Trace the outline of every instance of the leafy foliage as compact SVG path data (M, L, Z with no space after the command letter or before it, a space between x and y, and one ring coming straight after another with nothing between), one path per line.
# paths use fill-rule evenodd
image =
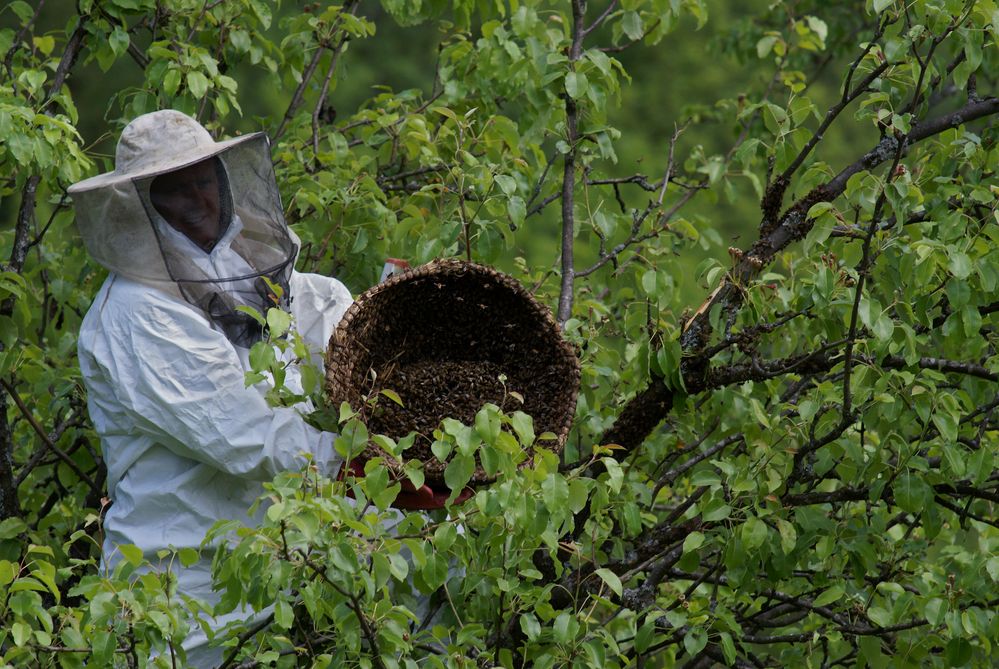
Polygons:
M269 131L288 218L304 243L299 267L338 275L355 288L370 285L386 255L421 261L453 254L503 266L547 300L583 358L583 381L574 433L562 461L542 450L527 464L520 449L536 439L529 417L485 406L471 427L447 420L435 435L440 452L454 453L446 478L456 496L468 480L475 452L502 476L467 502L433 514L400 514L389 507L400 489L377 460L365 464L365 477L326 481L311 470L285 473L266 487L264 524L222 523L214 531L216 584L224 591L219 613L250 605L264 614L216 634L229 666L626 666L994 666L999 635L999 480L997 135L998 9L994 0L779 2L734 21L713 49L752 67L753 77L690 103L644 167L657 177L631 172L624 146L637 127L616 127L617 102L634 86L624 61L667 53L679 34L710 22L703 0L625 0L589 7L583 1L486 3L469 0L280 6L258 0L80 1L71 16L54 16L16 0L0 12L0 211L5 259L0 284L0 657L9 665L55 666L171 664L204 605L175 593L167 572L151 571L133 546L113 574L98 570L103 473L74 358L75 333L102 276L75 238L64 188L108 163L84 141L85 126L115 135L129 118L162 107L181 108L220 133L251 126ZM388 29L384 16L439 37L434 78L423 89L377 90L354 110L334 107L357 45ZM254 349L252 382L272 382L274 402L295 402L319 387L319 374L305 371L302 391L282 387L284 364L303 353L285 315L264 317L275 339ZM331 412L317 395L315 420L339 431L338 451L353 458L370 438L404 456L404 446L369 433L348 410ZM70 85L95 69L124 76L104 111ZM280 110L253 120L239 116L256 96ZM713 142L685 143L704 125L722 129ZM723 224L704 212L727 206L741 219ZM723 249L721 232L738 232L746 246ZM183 551L160 559L189 565L197 556ZM668 59L656 87L671 90ZM406 476L419 485L422 473L410 463ZM693 269L703 247L715 252Z

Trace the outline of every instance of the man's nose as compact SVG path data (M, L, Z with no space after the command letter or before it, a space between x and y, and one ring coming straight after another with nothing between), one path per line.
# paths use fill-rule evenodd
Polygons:
M198 210L202 210L208 207L209 201L209 197L200 189L194 187L183 192L182 199L182 206L188 209Z
M197 188L198 203L203 207L207 209L213 207L217 199L217 193L213 188L207 187Z

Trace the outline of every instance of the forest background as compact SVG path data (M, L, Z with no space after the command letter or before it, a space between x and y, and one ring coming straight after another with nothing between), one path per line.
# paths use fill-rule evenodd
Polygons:
M73 4L10 2L0 12L0 237L4 260L0 290L0 657L14 665L144 664L153 649L168 667L199 603L176 599L165 579L133 577L147 557L131 550L117 574L96 574L104 475L75 361L75 332L103 275L79 245L64 188L84 176L112 168L113 143L128 119L169 106L195 114L220 137L262 129L270 133L287 218L304 242L300 268L339 276L356 294L376 281L384 257L467 256L510 272L552 308L584 365L576 426L560 460L542 451L524 468L520 447L535 442L529 420L487 407L471 428L449 424L435 437L453 456L449 484L460 490L473 454L491 459L502 480L438 519L413 514L401 536L383 531L387 508L397 490L373 461L364 480L332 483L289 472L270 487L268 520L218 556L216 576L227 606L277 602L264 634L226 631L227 666L265 664L408 666L993 666L999 631L997 340L996 89L998 8L993 0L705 3L695 0L609 2L349 2L340 7L304 2L85 0ZM439 624L419 627L408 591L449 595ZM344 411L338 448L350 454L369 441L357 419ZM339 504L345 485L372 506ZM466 577L448 579L448 564L466 568Z

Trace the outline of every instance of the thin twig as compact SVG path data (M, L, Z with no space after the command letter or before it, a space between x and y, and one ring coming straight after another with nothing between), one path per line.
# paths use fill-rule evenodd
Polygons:
M317 45L316 50L311 60L302 75L302 79L295 91L280 124L274 134L273 138L275 141L282 136L289 121L293 118L295 113L301 104L303 99L305 90L312 77L325 50L323 46Z
M45 445L50 450L69 466L79 478L93 490L99 490L97 484L61 449L51 440L30 410L20 397L15 388L4 379L0 379L0 387L12 398L22 414Z
M5 55L3 63L4 67L7 71L10 82L16 92L16 78L13 69L13 58L16 53L21 47L25 38L38 18L46 1L40 0L36 4L34 13L31 17L21 28L15 36L11 46Z

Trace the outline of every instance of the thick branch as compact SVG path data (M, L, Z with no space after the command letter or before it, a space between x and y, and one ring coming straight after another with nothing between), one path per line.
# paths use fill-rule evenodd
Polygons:
M13 437L7 417L8 409L8 397L6 393L0 392L0 520L4 520L21 514L15 481L13 457Z
M916 125L908 135L908 146L912 145L947 130L975 120L999 113L999 98L994 97L982 100L971 101L961 108L955 111ZM892 137L886 136L881 142L862 157L843 170L827 184L818 190L822 196L809 204L821 201L830 201L842 194L850 177L859 172L873 168L889 159L893 154L896 142Z
M681 341L685 350L696 350L707 337L710 329L707 320L710 311L715 304L722 304L728 309L735 309L741 304L743 296L742 286L746 285L781 251L793 242L804 238L814 224L806 215L809 208L817 202L832 201L844 192L848 178L861 171L871 169L893 158L898 150L898 139L887 136L877 145L827 183L816 188L786 210L773 230L759 239L744 256L729 276L701 306L687 324ZM999 97L970 102L959 110L916 125L907 137L906 144L910 146L944 131L974 120L999 113Z
M567 90L565 96L567 142L569 149L564 158L561 211L562 217L561 248L561 283L557 314L557 322L562 326L570 319L573 302L573 287L575 275L573 242L575 233L574 218L575 166L578 138L578 109L574 99ZM580 59L582 51L582 42L585 35L584 22L586 5L585 0L573 0L572 5L573 21L572 42L569 52L569 61L570 73L575 72L575 63Z

